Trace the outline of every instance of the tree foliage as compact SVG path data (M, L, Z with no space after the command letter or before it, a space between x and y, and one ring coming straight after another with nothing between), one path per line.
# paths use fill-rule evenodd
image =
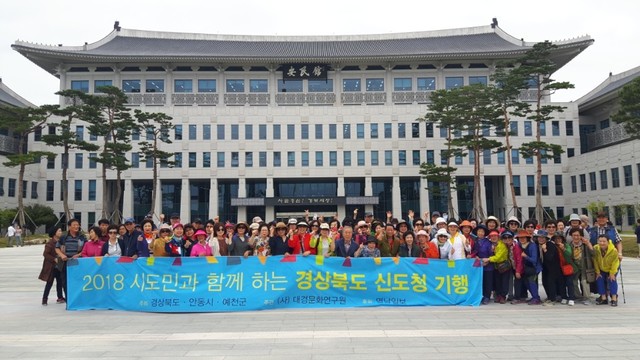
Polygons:
M619 101L620 109L612 118L615 122L623 125L627 133L634 139L640 139L640 77L638 77L624 86L619 93Z

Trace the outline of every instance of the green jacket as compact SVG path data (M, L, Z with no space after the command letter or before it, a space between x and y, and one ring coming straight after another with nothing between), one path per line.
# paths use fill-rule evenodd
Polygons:
M501 241L499 240L496 245L495 252L494 250L494 255L488 258L489 262L497 264L500 263L507 261L509 259L508 254L508 249L505 244Z

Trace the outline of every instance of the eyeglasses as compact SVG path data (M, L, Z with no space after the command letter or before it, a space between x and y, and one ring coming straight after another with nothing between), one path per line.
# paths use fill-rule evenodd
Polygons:
M224 231L226 230L222 228L216 230L217 232Z
M117 234L118 232L114 230L110 231L107 232L110 234Z
M315 227L316 228L320 226L317 225L313 225L310 227L314 228Z
M532 228L536 227L532 225L528 225L528 226L525 227L527 228Z

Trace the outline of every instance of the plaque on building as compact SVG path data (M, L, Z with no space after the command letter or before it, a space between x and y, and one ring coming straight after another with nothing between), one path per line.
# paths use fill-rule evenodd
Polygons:
M283 74L283 80L292 79L311 79L326 80L329 67L327 64L313 64L304 63L300 64L282 64Z
M265 198L265 206L295 206L299 205L310 206L331 205L329 206L346 205L346 197L274 197L272 198Z

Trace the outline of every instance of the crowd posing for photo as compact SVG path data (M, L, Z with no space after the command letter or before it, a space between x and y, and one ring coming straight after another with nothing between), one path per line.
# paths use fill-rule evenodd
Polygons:
M566 224L563 220L548 220L541 224L532 219L522 222L514 216L503 222L491 215L483 222L472 219L458 221L444 217L437 211L420 218L410 211L406 220L393 218L390 211L384 221L375 219L371 212L359 219L356 212L341 222L336 219L310 218L307 211L303 218L266 222L255 216L250 223L221 221L217 218L203 222L199 219L183 224L178 214L173 214L168 223L154 223L150 216L138 224L131 218L125 218L122 224L112 224L104 218L85 233L81 231L79 220L69 220L66 234L59 225L49 232L50 239L45 246L43 267L39 278L46 282L42 304L47 305L49 294L55 279L58 304L66 301L66 275L68 259L105 256L125 256L133 259L147 257L256 256L288 255L338 257L416 257L453 260L473 259L483 268L481 304L500 303L539 305L565 304L573 307L576 303L618 306L617 276L622 258L622 244L620 236L604 212L597 213L594 225L583 215L572 214ZM546 298L544 302L539 294L540 279ZM599 294L594 302L591 293Z

